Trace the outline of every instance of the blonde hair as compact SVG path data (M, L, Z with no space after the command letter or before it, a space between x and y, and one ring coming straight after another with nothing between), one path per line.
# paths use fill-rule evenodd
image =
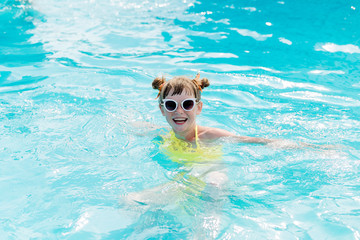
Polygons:
M200 101L201 97L201 92L204 88L209 86L210 84L208 79L207 78L203 78L199 81L200 75L198 74L195 79L191 79L187 77L183 76L179 76L175 77L168 81L167 82L164 76L156 78L153 80L152 85L153 89L155 89L159 90L159 102L162 102L163 99L167 97L170 91L173 90L172 96L173 95L181 94L184 91L189 94L193 94L197 100L198 101Z

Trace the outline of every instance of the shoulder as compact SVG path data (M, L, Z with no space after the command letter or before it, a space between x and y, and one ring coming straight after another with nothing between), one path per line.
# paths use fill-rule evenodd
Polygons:
M215 140L222 137L232 137L236 136L235 134L230 132L223 129L208 127L198 126L198 130L199 138L203 140Z

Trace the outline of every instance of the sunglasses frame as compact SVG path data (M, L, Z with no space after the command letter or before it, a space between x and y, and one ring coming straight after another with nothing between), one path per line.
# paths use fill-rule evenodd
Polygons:
M198 104L199 100L198 102L196 98L187 98L182 101L180 105L181 105L181 106L184 111L191 111L195 108L196 104ZM167 112L175 112L177 109L179 105L178 102L172 99L163 99L163 102L161 103L162 107L163 105L164 107ZM183 105L184 102L186 101L189 100L193 101L194 104L192 108L188 110L185 109ZM166 102L175 102L175 109L171 111L165 106Z

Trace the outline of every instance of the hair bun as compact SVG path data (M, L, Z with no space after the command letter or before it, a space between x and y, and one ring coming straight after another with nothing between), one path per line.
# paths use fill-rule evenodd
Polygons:
M210 83L208 79L206 78L202 78L200 81L200 87L203 89L206 87L210 86Z
M159 90L161 85L165 83L166 80L165 77L158 77L154 79L152 83L152 88L155 89Z

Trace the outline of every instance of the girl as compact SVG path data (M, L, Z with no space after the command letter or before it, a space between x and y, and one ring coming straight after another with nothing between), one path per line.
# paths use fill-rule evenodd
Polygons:
M204 88L209 86L209 81L205 78L201 79L198 73L194 80L186 77L175 77L167 82L164 77L155 79L152 84L153 88L158 90L159 106L161 112L173 130L162 136L157 142L161 156L156 159L163 159L167 157L164 161L158 160L159 164L167 168L170 164L171 170L167 172L170 181L155 187L138 192L130 193L125 197L125 203L129 206L134 206L140 208L144 211L150 211L155 208L168 209L167 213L175 216L181 224L187 224L193 232L188 238L197 239L215 239L221 230L221 214L225 198L226 184L228 180L226 167L222 162L222 146L211 142L222 137L234 137L245 142L267 143L267 140L244 137L238 137L234 134L224 130L196 125L196 118L202 111L201 93Z

